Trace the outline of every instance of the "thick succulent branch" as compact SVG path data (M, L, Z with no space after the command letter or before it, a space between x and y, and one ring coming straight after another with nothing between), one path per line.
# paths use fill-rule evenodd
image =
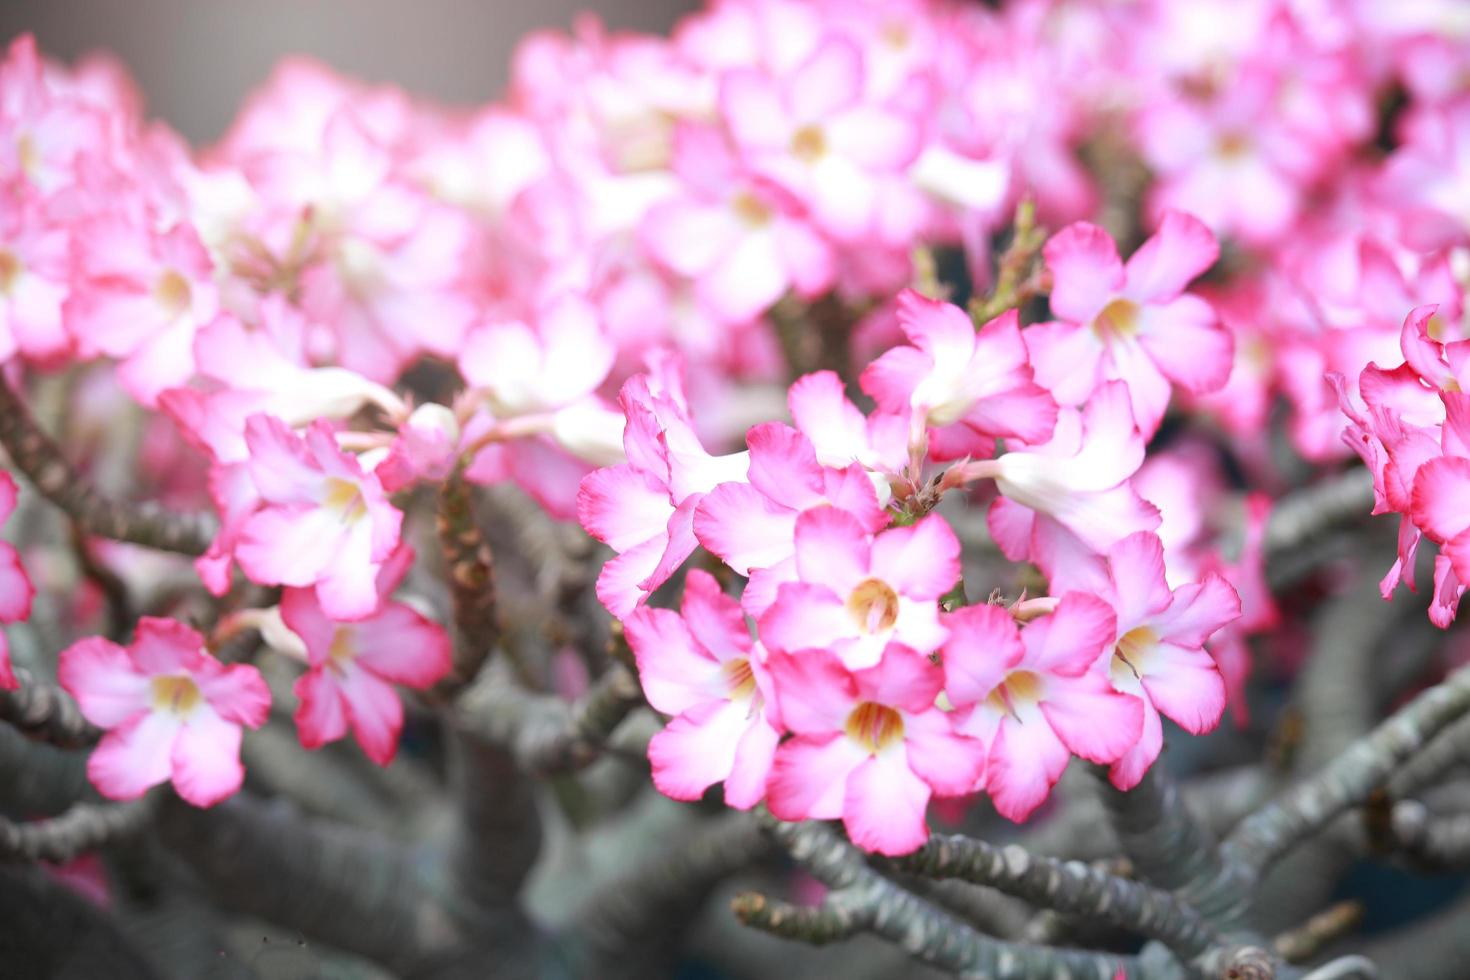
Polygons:
M14 672L20 687L13 691L0 691L0 717L29 738L65 748L83 748L95 744L101 733L84 718L74 700L58 686L37 679L25 668L15 667Z
M791 824L768 820L768 829L795 859L833 890L827 901L848 910L862 922L865 930L896 944L918 960L959 975L1004 980L1038 980L1042 977L1111 980L1119 969L1137 965L1128 957L1009 943L987 937L892 882L867 865L862 852L823 825L812 823Z
M0 859L42 860L64 863L96 847L121 841L137 833L147 824L153 809L150 798L131 802L99 804L78 803L59 816L19 824L0 817Z
M79 475L64 456L59 446L37 425L24 402L8 384L0 380L0 441L10 458L41 494L69 515L78 526L93 535L194 556L204 554L214 535L214 521L206 515L174 513L151 503L134 504L108 499Z
M1373 791L1383 785L1399 766L1416 754L1431 738L1470 709L1470 668L1462 668L1442 683L1425 691L1311 777L1244 819L1226 841L1224 849L1230 861L1254 877L1349 808L1365 801Z
M896 862L906 870L939 878L959 878L973 883L987 885L1041 907L1078 915L1161 941L1188 960L1218 942L1217 933L1192 910L1170 894L1077 861L1065 862L1033 854L1019 845L998 847L980 840L954 835L935 835L919 851Z
M1372 474L1365 468L1356 465L1348 471L1285 496L1275 504L1267 524L1264 544L1268 557L1286 554L1339 525L1360 520L1373 506Z
M456 473L442 484L439 496L436 529L446 568L446 577L452 600L455 632L452 671L434 690L443 699L450 699L473 681L499 640L493 560L490 548L476 519L469 484Z
M106 977L110 980L161 980L160 975L148 964L113 917L37 867L0 868L0 921L3 925L3 935L0 939L4 975L18 977Z

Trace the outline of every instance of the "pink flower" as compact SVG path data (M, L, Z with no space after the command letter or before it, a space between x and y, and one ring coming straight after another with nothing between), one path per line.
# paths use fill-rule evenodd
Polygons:
M1130 789L1139 782L1162 748L1163 739L1160 712L1194 735L1214 729L1223 714L1227 694L1225 682L1212 656L1202 648L1210 637L1241 614L1241 601L1233 588L1218 574L1208 572L1201 581L1171 590L1166 581L1162 541L1152 532L1137 532L1120 541L1109 551L1106 576L1091 584L1095 594L1111 604L1116 614L1116 628L1108 670L1114 687L1143 701L1143 730L1137 743L1112 766L1111 779L1119 789Z
M710 127L686 125L676 129L673 168L683 185L679 194L652 207L638 227L644 247L662 265L693 280L695 297L716 319L728 323L744 323L761 315L792 287L803 297L812 298L830 286L835 274L832 248L805 218L789 195L742 174L721 130Z
M1220 249L1209 229L1191 215L1170 211L1164 217L1159 228L1124 265L1110 236L1101 227L1083 222L1066 227L1048 242L1043 252L1054 279L1050 308L1059 322L1036 325L1024 333L1038 382L1065 405L1082 405L1103 381L1118 379L1127 381L1136 421L1146 439L1156 431L1169 401L1171 381L1198 395L1224 386L1233 362L1233 335L1219 324L1212 306L1197 296L1183 292L1187 285L1215 262Z
M134 641L126 648L100 637L84 638L60 653L57 680L76 699L85 718L107 732L88 760L88 777L105 797L122 800L137 798L153 786L171 779L180 797L199 807L212 806L239 790L245 772L238 759L243 725L257 729L267 718L271 695L257 669L247 665L224 665L205 652L201 634L173 620L145 617L139 621Z
M675 800L698 800L713 783L724 781L726 804L748 810L763 797L779 734L770 717L775 708L763 650L753 643L738 604L722 593L712 576L696 568L686 578L681 614L648 607L639 608L624 621L628 641L635 655L644 692L653 708L673 718L651 741L648 749L656 787Z
M162 390L183 384L194 372L193 343L196 332L218 314L220 304L211 261L193 227L182 222L162 233L153 232L142 220L109 214L83 223L73 235L75 253L74 290L63 306L66 327L83 353L99 352L124 360L118 374L130 394L151 408Z
M811 442L804 435L781 423L767 423L751 428L747 434L750 460L747 481L722 483L703 497L694 514L694 532L699 542L743 576L789 562L794 552L794 533L798 514L811 508L832 506L852 514L869 533L888 524L888 514L881 508L872 482L863 468L855 463L841 470L820 466Z
M770 811L781 820L842 819L850 839L864 849L890 855L908 853L920 847L929 836L924 814L931 796L959 796L972 790L984 771L984 745L954 732L951 716L934 705L944 683L944 672L926 657L895 643L873 667L851 671L831 652L816 649L794 654L772 653L769 664L776 688L782 723L794 735L778 747L766 793Z
M258 414L248 420L245 437L251 453L247 471L259 496L259 506L240 526L233 554L248 577L260 583L314 588L325 613L343 621L371 616L380 602L375 578L397 547L403 515L390 504L376 476L365 473L355 457L338 449L330 424L320 420L311 425L303 439L276 418Z
M968 456L985 458L993 455L996 438L1012 438L1036 445L1051 436L1058 409L1050 394L1032 381L1032 371L1014 309L976 330L970 317L955 305L928 299L911 289L898 296L898 320L913 346L894 347L863 370L862 386L884 412L911 414L917 436L928 430L930 455L939 461Z
M1013 561L1033 560L1049 574L1068 563L1102 553L1135 530L1154 530L1161 521L1156 507L1140 498L1128 481L1144 460L1145 442L1133 421L1127 386L1121 382L1104 383L1081 411L1062 410L1052 440L1038 446L1005 453L995 460L981 460L964 465L968 477L993 477L1002 496L992 504L987 523L998 546Z
M908 408L900 414L874 412L867 416L847 397L840 377L833 371L820 371L805 375L792 384L788 392L788 406L796 428L811 440L818 460L823 466L841 468L857 461L874 474L881 502L886 504L889 494L887 475L899 473L908 462Z
M62 327L62 304L68 293L71 272L69 254L70 237L64 224L47 220L38 201L26 194L0 194L0 273L0 363L10 359L17 351L27 358L50 362L70 352L71 340Z
M835 507L823 507L801 512L795 523L795 569L797 580L780 584L774 604L760 617L760 636L770 649L786 651L829 650L849 669L859 670L876 665L891 642L926 655L941 646L947 634L939 619L938 600L960 576L959 541L942 517L934 513L910 527L892 528L872 537L854 515Z
M432 622L408 604L387 599L410 568L414 551L404 545L379 574L378 589L383 599L377 611L364 619L346 622L329 617L313 590L296 588L284 589L280 607L281 620L303 643L309 669L295 683L294 690L300 702L295 717L301 744L312 750L344 736L349 726L370 759L386 767L395 756L403 723L403 706L392 684L424 690L445 676L452 667L451 644L444 627Z
M1105 601L1076 591L1063 596L1054 610L1019 630L1008 609L991 605L966 606L945 617L950 636L942 651L946 693L957 710L957 729L982 741L988 748L983 783L1000 814L1018 822L1027 818L1047 797L1073 754L1103 765L1117 761L1139 740L1143 724L1143 707L1139 700L1114 690L1100 662L1116 637L1116 617Z
M594 471L581 480L577 500L577 519L590 534L609 545L619 556L607 562L598 578L597 596L615 617L625 618L677 569L696 547L693 525L695 510L705 493L721 483L741 480L749 466L746 452L714 458L705 450L694 432L678 366L663 364L658 372L631 377L624 385L619 400L628 419L623 438L628 462Z
M21 563L19 553L14 545L0 540L0 623L13 623L23 621L29 617L35 593L35 588ZM18 496L17 486L8 472L0 470L0 524L4 523L14 511ZM0 689L15 690L19 685L13 673L9 653L8 641L3 631L0 631Z
M776 78L754 68L736 68L723 76L719 104L736 146L753 171L785 188L805 204L819 226L838 241L856 242L878 230L886 195L883 178L898 175L915 159L921 146L916 121L894 109L866 100L862 51L852 42L839 36L829 36L788 76Z

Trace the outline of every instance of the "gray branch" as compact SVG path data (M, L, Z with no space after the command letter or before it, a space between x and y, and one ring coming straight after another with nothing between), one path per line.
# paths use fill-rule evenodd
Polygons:
M59 816L20 824L0 817L0 859L41 860L64 863L96 847L121 841L138 833L149 821L153 807L150 797L131 802L99 804L79 803Z
M64 748L80 748L94 745L102 733L84 718L74 700L58 686L38 679L25 668L17 666L13 670L20 687L15 691L0 690L0 718L9 723L28 737Z

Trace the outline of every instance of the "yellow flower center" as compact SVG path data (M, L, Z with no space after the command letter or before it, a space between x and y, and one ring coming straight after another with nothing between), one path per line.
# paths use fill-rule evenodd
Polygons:
M354 660L357 654L354 632L350 627L338 627L335 631L328 649L328 666L339 675L345 672L346 667Z
M192 291L188 280L176 270L170 269L161 276L155 285L153 292L154 299L168 314L170 318L175 318L190 308Z
M1158 642L1158 635L1148 626L1140 626L1129 631L1117 642L1110 665L1110 674L1116 683L1140 678L1146 667L1146 659Z
M987 705L1000 712L1015 715L1016 704L1029 704L1038 701L1042 692L1042 682L1040 677L1032 671L1021 670L1011 672L998 686L991 691L986 700Z
M752 665L747 658L733 658L722 665L722 671L728 687L727 699L734 701L746 700L756 692L757 685Z
M804 162L811 163L821 158L827 151L826 138L821 128L813 123L801 127L793 134L791 142L791 153Z
M322 500L323 507L336 513L343 523L353 523L365 516L368 509L359 487L354 481L333 477L325 480L325 490Z
M868 701L856 705L845 722L845 731L849 738L871 754L876 754L902 741L904 733L903 719L894 708Z
M886 632L893 627L898 617L899 607L898 595L887 583L875 578L869 578L859 583L853 590L846 603L846 609L859 630L869 635Z
M0 249L0 294L7 295L11 293L23 269L20 259L12 251Z
M179 675L160 675L152 678L151 684L153 710L158 711L166 711L181 717L188 715L201 699L200 691L191 677Z
M768 223L771 215L770 209L765 206L755 195L746 190L735 195L731 202L731 206L739 220L748 227L758 228Z
M1129 300L1120 298L1112 301L1101 311L1093 322L1092 329L1097 337L1106 344L1113 340L1129 340L1138 333L1140 314L1139 305Z
M1230 132L1223 135L1216 141L1216 155L1222 159L1227 160L1238 159L1246 154L1250 147L1250 142L1247 136L1241 133Z

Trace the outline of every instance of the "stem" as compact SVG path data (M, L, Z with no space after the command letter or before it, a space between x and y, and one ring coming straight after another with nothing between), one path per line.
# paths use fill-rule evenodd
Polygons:
M151 503L133 504L112 500L102 495L76 472L55 442L37 426L26 405L9 384L0 379L0 440L13 462L42 495L69 515L88 534L194 556L203 555L214 536L214 520L207 515L173 513Z
M27 823L16 823L0 817L0 858L34 860L64 863L96 847L121 841L139 832L151 818L153 807L149 797L141 800L119 804L76 804L60 816Z
M9 723L29 738L64 748L84 748L95 744L102 734L84 718L74 700L58 686L38 680L27 669L17 666L12 669L20 686L16 691L0 691L0 718Z

